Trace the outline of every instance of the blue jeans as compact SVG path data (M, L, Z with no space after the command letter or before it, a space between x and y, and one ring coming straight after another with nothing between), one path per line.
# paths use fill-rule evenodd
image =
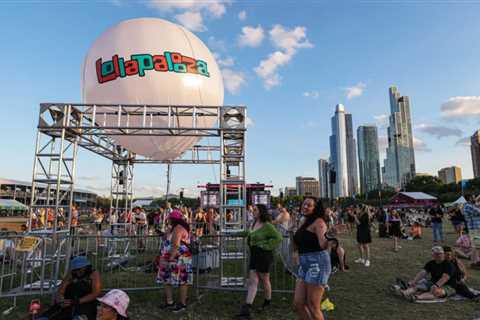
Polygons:
M310 284L314 284L322 286L326 286L328 282L331 272L331 267L330 254L328 250L324 250L322 251L303 254L300 254L299 258L300 262L300 266L298 272L298 277L306 283Z
M443 241L443 225L440 221L440 223L436 222L432 222L433 240L436 241Z

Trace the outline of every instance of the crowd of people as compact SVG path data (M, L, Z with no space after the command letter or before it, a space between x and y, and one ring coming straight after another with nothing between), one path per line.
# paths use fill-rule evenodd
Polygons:
M246 231L235 235L246 237L249 248L247 293L237 317L241 319L250 319L253 305L259 285L263 287L263 300L261 311L272 307L272 294L270 273L277 250L285 237L291 245L296 284L293 302L299 319L324 320L321 306L327 295L329 277L336 272L348 272L349 268L346 251L339 241L342 233L355 234L359 255L352 261L367 268L376 262L370 251L375 232L381 238L390 238L392 242L392 252L400 252L402 241L422 239L425 227L431 227L433 239L432 258L412 280L406 282L399 277L391 287L395 294L410 301L417 302L444 299L456 294L469 299L479 300L479 295L466 284L468 266L472 269L480 268L480 258L461 207L445 208L441 206L418 209L400 209L376 207L361 205L324 208L322 202L307 196L300 206L286 208L280 203L271 208L261 204L247 206L245 219L247 223ZM94 210L90 215L97 237L106 232L112 233L115 225L129 225L124 230L130 235L154 235L163 239L155 265L157 283L164 284L165 300L160 309L177 313L186 311L188 302L188 288L192 283L193 272L192 261L193 254L192 245L195 239L219 234L221 216L215 208L192 210L184 206L173 207L167 202L165 207L147 211L139 207L118 216L102 209ZM86 256L77 256L70 261L71 273L60 285L55 304L41 315L46 319L71 319L74 315L80 319L126 319L129 297L122 290L113 290L101 298L101 275L92 266ZM455 231L457 239L451 246L447 246L443 230L446 218L450 220ZM51 213L48 209L39 211L33 220L38 227L52 224ZM224 219L228 222L236 219L235 212L229 211ZM178 298L174 298L174 288L178 288ZM459 259L469 259L470 263L466 265ZM65 221L57 216L57 224ZM78 212L75 216L78 225Z

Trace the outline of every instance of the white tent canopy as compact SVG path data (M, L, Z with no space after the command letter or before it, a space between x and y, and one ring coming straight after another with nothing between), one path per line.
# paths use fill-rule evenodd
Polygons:
M450 203L446 203L445 206L448 207L459 206L463 205L467 203L466 198L465 200L464 196L460 196L456 201Z
M467 203L466 198L465 200L464 196L460 196L462 197L459 197L456 201L451 204L453 205L461 205Z

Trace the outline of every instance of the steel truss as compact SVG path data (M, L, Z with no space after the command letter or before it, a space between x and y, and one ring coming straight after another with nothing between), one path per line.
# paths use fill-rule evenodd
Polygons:
M133 169L135 164L214 164L220 166L220 194L221 234L229 233L245 230L246 223L245 154L246 106L171 106L149 105L117 105L58 103L41 103L40 108L32 183L31 217L41 208L54 212L54 222L49 231L55 234L61 230L68 234L70 229L73 192L75 181L75 165L78 147L83 148L112 161L111 197L112 201L112 212L118 215L130 210L133 196ZM211 137L218 142L207 146L197 145L186 151L179 159L169 160L156 160L131 153L115 143L114 136L132 136ZM246 268L245 257L245 245L232 251L231 246L221 242L221 261L234 259L243 261L244 268L241 274L227 276L221 263L220 286L243 285ZM59 211L63 207L68 223L62 230L57 223ZM34 191L38 184L45 184L47 188L46 195L41 195ZM208 128L197 125L205 119L212 120L215 124ZM54 257L59 265L61 259L69 259L69 253L62 256L58 255ZM32 231L32 219L30 218L29 231Z

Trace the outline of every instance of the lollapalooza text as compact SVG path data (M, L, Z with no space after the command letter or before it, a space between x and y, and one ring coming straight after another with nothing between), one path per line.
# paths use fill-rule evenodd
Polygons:
M196 74L209 77L208 66L205 61L199 60L174 52L164 52L164 55L135 54L130 56L130 60L126 60L122 57L118 57L118 55L114 55L111 60L103 62L101 58L96 60L96 70L98 82L103 83L117 79L118 77L123 78L127 76L132 76L137 75L141 77L145 77L145 71L152 70L159 72L166 72L187 73Z

